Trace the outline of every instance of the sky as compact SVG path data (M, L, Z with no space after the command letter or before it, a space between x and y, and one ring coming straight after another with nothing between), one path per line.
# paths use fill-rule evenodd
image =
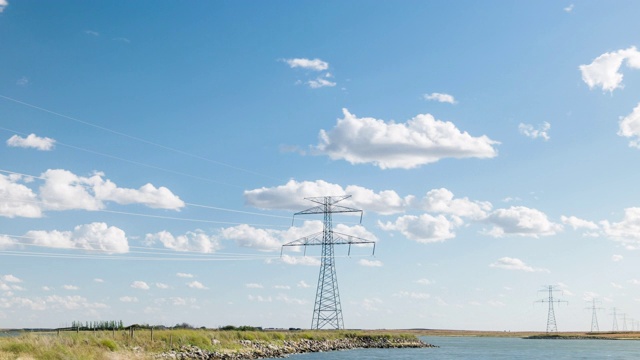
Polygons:
M282 245L322 230L322 215L292 216L315 205L304 198L351 195L339 204L363 210L363 217L334 213L334 230L376 242L376 248L336 246L336 268L345 327L366 329L423 328L520 331L545 331L548 309L546 286L554 286L555 312L558 331L589 331L595 304L599 330L640 329L640 277L636 265L640 259L640 60L637 1L353 1L107 1L0 1L0 328L69 326L72 321L122 320L126 324L217 326L310 327L318 277L320 247L282 249Z

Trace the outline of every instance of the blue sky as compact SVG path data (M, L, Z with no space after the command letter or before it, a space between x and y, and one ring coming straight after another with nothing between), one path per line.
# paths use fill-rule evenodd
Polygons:
M314 206L305 197L352 194L344 205L362 209L365 217L335 216L336 230L377 241L375 257L369 248L337 248L337 268L345 325L349 328L437 328L507 330L545 330L547 307L533 302L544 297L542 285L557 285L557 296L569 302L556 309L558 330L590 330L589 302L596 297L603 309L598 314L601 331L612 329L612 310L639 321L640 277L635 270L640 246L640 201L637 197L640 151L640 41L637 34L638 2L524 1L512 2L438 1L370 2L350 1L202 2L113 1L109 2L0 0L0 291L0 327L66 326L73 321L115 320L168 325L185 322L198 326L249 325L269 327L310 327L319 265L319 248L280 253L280 245L320 230L322 217L299 217L291 226L292 213Z

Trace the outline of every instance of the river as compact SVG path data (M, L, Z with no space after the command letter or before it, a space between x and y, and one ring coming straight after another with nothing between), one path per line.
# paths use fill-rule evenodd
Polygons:
M634 360L640 358L640 341L632 340L537 340L514 338L469 337L420 337L423 341L440 347L438 348L408 349L367 349L322 353L314 353L289 356L290 360L423 360L497 360L530 359L570 359L574 360L587 359L597 359Z

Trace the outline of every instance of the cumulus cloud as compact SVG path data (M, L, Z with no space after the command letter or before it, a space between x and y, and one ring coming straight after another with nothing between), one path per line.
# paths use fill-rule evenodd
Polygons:
M434 189L429 191L421 202L421 208L426 211L432 212L449 214L461 217L468 217L477 220L486 218L487 214L492 208L492 204L489 202L471 201L467 197L454 199L454 194L449 190L445 188L438 189Z
M328 63L317 58L316 59L298 58L293 58L291 59L285 59L285 62L292 68L301 68L316 71L323 71L328 69L329 65Z
M456 101L452 95L444 93L439 93L435 92L430 94L425 94L424 97L425 100L441 102L442 103L447 103L454 104L457 102Z
M2 281L10 283L22 283L23 281L15 276L11 274L7 274L9 275L4 275L1 277Z
M54 210L69 210L73 209L98 210L104 208L104 201L111 201L120 204L141 204L153 208L177 210L185 206L184 202L165 187L156 188L153 184L147 184L137 189L120 188L109 179L103 179L104 174L99 172L88 178L75 175L70 171L59 169L50 169L41 175L45 182L40 188L40 196L47 209Z
M79 290L79 287L74 285L63 285L63 289L67 290L76 291L74 290Z
M150 287L146 282L142 281L135 281L129 286L132 288L143 290L149 290L150 288Z
M372 118L358 118L347 110L343 108L344 118L339 119L334 128L328 131L321 130L319 136L320 143L314 148L318 154L324 154L335 160L345 160L352 164L371 163L383 169L398 168L409 169L414 168L446 158L492 158L497 156L497 150L492 146L499 143L490 139L485 135L478 137L474 137L465 132L461 132L453 123L438 120L429 114L420 114L405 123L388 122Z
M580 65L579 68L582 74L582 79L591 89L595 87L600 86L605 91L613 92L617 88L622 88L623 73L618 72L624 62L629 68L640 69L640 52L633 46L627 49L622 49L617 51L605 53L599 56L589 65Z
M17 241L14 239L8 236L4 235L0 235L0 250L11 248L16 245L17 245Z
M383 262L379 260L372 260L364 259L360 259L358 262L359 265L367 267L381 267L383 266Z
M558 232L562 230L562 226L548 220L547 215L538 210L521 206L514 206L507 209L497 209L488 216L487 221L495 226L487 234L496 237L512 235L534 237L555 235Z
M90 251L100 251L108 253L127 253L129 249L128 241L124 231L114 226L109 226L105 223L95 222L94 223L76 226L73 231L61 231L55 230L49 231L35 230L27 232L24 236L24 242L35 245L54 248L73 249L80 249Z
M454 229L456 224L442 215L434 216L427 214L423 214L419 216L407 215L397 218L395 222L389 222L383 223L379 220L378 224L384 231L397 231L409 239L422 243L426 243L441 242L455 237Z
M302 279L301 281L297 283L297 287L302 288L308 288L311 286L309 285L304 281Z
M156 283L155 286L160 289L169 289L169 285L162 283Z
M31 148L43 151L48 151L52 150L55 146L55 140L47 137L40 137L32 133L25 138L15 135L9 138L6 142L8 146L12 147Z
M574 4L570 4L570 5L562 9L564 10L564 11L568 13L572 12L574 8Z
M290 265L297 265L316 266L320 265L320 261L317 257L303 256L292 256L284 254L277 260L267 260L267 263L274 263L278 261Z
M619 123L619 128L618 135L633 139L629 142L629 146L635 148L640 149L640 103L633 109L632 113L622 118Z
M208 288L198 281L194 281L187 283L187 285L190 288L202 290L204 290L208 289Z
M430 298L431 296L430 294L424 293L411 292L405 291L401 291L401 292L393 294L394 297L404 298L408 298L418 300L426 300Z
M166 248L183 252L190 251L204 253L213 253L221 247L217 238L206 234L200 229L194 231L190 231L182 235L175 236L167 231L163 231L153 234L146 234L145 239L145 244L151 246L158 242L162 244Z
M547 269L534 268L528 265L521 260L516 258L506 257L502 257L495 262L489 265L491 267L504 269L511 270L516 270L528 272L549 272Z
M195 276L192 274L188 273L184 273L178 272L176 275L176 276L184 278L192 278Z
M262 209L279 209L293 211L307 207L312 203L304 198L321 197L327 194L346 194L352 197L340 202L340 205L362 209L386 215L403 212L413 201L413 196L402 197L392 190L385 190L378 192L360 186L350 185L345 188L337 184L329 183L323 180L309 181L303 181L289 180L286 184L275 187L255 189L244 191L245 204Z
M593 230L597 230L599 228L598 225L590 221L585 220L572 216L566 217L568 216L561 216L561 220L563 224L571 226L574 230L583 229Z
M623 260L625 258L621 255L614 254L613 256L612 254L611 260L614 262L619 262Z
M315 89L325 87L332 87L336 86L336 82L333 82L326 79L327 78L318 77L318 78L311 80L310 79L307 83L311 88Z
M533 139L541 138L545 141L548 141L550 138L548 132L551 127L550 123L544 122L536 128L530 124L519 123L518 129L521 134Z
M4 10L9 4L7 0L0 0L0 12L1 14Z
M415 282L421 285L429 285L433 283L431 280L424 278L420 279L415 281Z
M0 203L0 216L11 218L16 217L20 217L37 218L42 216L42 211L37 201L37 195L28 187L19 182L26 182L28 179L20 175L4 175L0 174Z
M265 287L261 284L255 283L248 283L244 285L246 286L244 287L255 289L261 289Z
M631 247L635 247L640 246L640 207L633 207L624 209L624 216L621 222L611 223L606 220L600 222L603 234L613 240L621 242Z
M138 302L138 298L136 297L126 296L124 296L119 298L120 301L123 302L127 303Z

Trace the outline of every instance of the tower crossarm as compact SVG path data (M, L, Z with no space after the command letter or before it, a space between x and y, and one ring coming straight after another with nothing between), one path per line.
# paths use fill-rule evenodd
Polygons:
M333 231L329 231L332 235L332 244L337 245L349 245L349 255L350 253L350 245L360 245L373 244L373 250L372 255L375 254L375 241L367 240L354 236ZM282 245L281 254L284 247L291 247L306 246L315 246L324 244L324 232L319 232L290 242Z

